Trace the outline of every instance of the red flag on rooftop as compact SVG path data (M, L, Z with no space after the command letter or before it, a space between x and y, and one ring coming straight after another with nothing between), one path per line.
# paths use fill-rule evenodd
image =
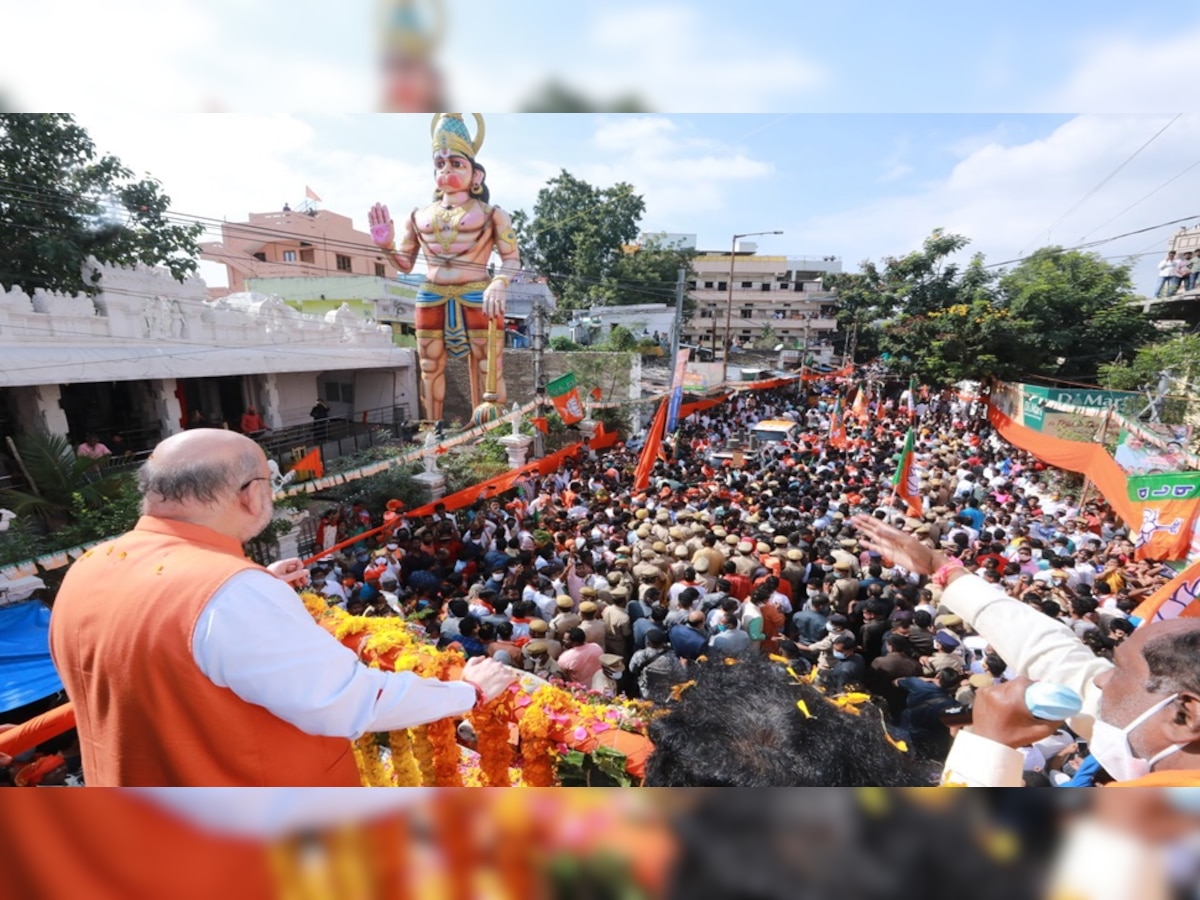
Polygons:
M321 202L321 198L309 187L306 185L305 191L305 195L307 199L317 202Z
M651 473L658 458L664 434L669 398L664 398L661 402L647 433L645 445L643 446L636 471L633 487L634 491L643 490L649 483Z

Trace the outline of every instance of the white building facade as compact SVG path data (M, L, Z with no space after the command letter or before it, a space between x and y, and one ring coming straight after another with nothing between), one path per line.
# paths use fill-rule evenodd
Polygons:
M417 416L416 360L413 351L394 346L390 328L366 321L344 306L321 317L301 314L277 297L244 292L209 301L203 279L176 282L164 269L101 267L95 297L0 286L0 429L6 437L34 430L66 435L76 444L90 431L106 440L120 433L131 450L142 450L185 427L195 409L211 424L225 423L236 430L245 408L254 405L272 431L310 422L309 412L319 396L328 401L332 416L352 420L364 411L390 408L411 419Z

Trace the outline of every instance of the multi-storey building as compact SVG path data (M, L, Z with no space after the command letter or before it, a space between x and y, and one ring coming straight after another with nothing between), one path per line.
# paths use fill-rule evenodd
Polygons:
M211 288L210 297L249 290L248 279L321 278L329 276L367 276L388 280L395 279L399 271L374 244L368 233L355 230L350 218L325 210L310 209L306 211L286 211L267 213L251 213L247 222L222 224L222 241L201 244L201 258L226 266L229 289Z
M825 355L836 327L836 295L824 287L823 276L841 272L841 260L836 257L797 257L758 255L754 243L741 242L733 256L728 252L705 252L692 259L695 280L688 284L689 295L694 305L692 315L683 330L685 343L711 348L723 347L728 323L729 341L736 347L745 347L764 338L792 349L807 349L814 355ZM732 262L732 292L730 287Z

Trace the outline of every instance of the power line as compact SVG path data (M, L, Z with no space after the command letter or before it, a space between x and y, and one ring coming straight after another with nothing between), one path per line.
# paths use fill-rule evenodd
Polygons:
M1195 221L1200 216L1190 215L1155 225L1131 231L1094 241L1079 244L1073 247L1062 248L1066 251L1083 250L1098 246L1127 237L1152 231L1184 222ZM994 268L1006 265L1020 263L1033 257L1023 255L1016 258L995 263L986 264L983 268ZM1129 254L1133 256L1142 255L1139 253Z
M1160 129L1148 140L1130 155L1111 172L1060 216L1046 229L1035 237L1034 242L1044 233L1048 238L1055 227L1100 190L1172 125L1180 118L1182 114L1176 114L1169 122ZM1019 253L1024 256L1024 249Z
M1114 221L1152 196L1200 165L1199 159L1175 175L1125 208L1109 219L1094 228L1078 240L1083 241L1093 233Z

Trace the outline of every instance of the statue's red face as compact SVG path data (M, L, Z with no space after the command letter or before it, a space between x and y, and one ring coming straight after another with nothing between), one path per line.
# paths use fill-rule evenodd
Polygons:
M444 193L470 191L475 175L481 180L482 174L473 170L470 160L463 156L449 151L438 151L434 156L435 180L438 189Z

